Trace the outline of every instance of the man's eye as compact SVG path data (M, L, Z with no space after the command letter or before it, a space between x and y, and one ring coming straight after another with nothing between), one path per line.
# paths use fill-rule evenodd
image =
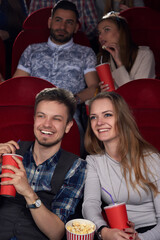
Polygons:
M41 115L37 115L38 118L43 118L45 116Z
M73 25L73 21L67 21L68 26L69 25Z
M62 20L58 18L55 19L56 22L60 22Z
M59 121L61 121L61 118L54 118L54 120Z

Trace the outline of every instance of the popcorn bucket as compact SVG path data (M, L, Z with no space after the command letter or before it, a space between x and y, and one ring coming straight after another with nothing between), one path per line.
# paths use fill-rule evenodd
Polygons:
M92 240L94 239L94 235L96 228L95 224L92 222L88 220L84 219L75 219L66 223L66 227L65 225L66 230L67 240Z

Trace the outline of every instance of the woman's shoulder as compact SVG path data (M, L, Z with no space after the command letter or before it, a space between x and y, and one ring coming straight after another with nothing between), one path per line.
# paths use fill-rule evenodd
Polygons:
M138 56L137 54L138 59L144 59L145 57L146 60L149 59L153 61L154 57L154 55L152 51L149 46L139 46L138 49Z
M105 154L94 154L92 155L87 155L86 158L87 163L95 163L95 164L100 162L101 161L102 162L105 156Z
M141 53L152 53L152 51L149 46L138 46L138 52Z

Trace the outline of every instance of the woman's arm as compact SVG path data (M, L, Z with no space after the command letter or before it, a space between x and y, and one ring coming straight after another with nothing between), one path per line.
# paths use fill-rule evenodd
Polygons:
M112 75L115 81L115 84L117 88L130 81L143 78L155 78L155 63L154 56L151 50L147 47L140 47L135 61L129 74L126 69L123 65L118 68L117 67L114 71L113 69Z

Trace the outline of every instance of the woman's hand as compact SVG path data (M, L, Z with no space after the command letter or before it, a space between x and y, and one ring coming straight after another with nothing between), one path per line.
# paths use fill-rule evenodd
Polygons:
M136 237L133 229L129 228L129 233L124 231L128 230L126 229L122 230L116 229L112 229L105 227L107 228L103 228L101 232L102 239L105 240L138 240L134 237Z
M118 43L108 43L108 44L103 46L103 50L104 49L109 52L112 56L117 65L117 67L119 67L123 65L120 57L120 48Z
M108 84L104 84L104 82L99 82L100 92L105 92L110 90L108 89L110 89Z
M129 227L130 228L122 229L124 230L115 229L111 229L106 227L101 230L102 239L105 240L122 240L126 239L127 240L127 239L132 240L140 240L138 236L138 234L135 230L134 223L130 222L129 220L127 223Z
M6 143L1 143L0 146L0 163L2 160L2 155L6 153L13 153L13 154L17 151L15 150L20 148L19 147L18 143L16 143L16 142L12 140Z

